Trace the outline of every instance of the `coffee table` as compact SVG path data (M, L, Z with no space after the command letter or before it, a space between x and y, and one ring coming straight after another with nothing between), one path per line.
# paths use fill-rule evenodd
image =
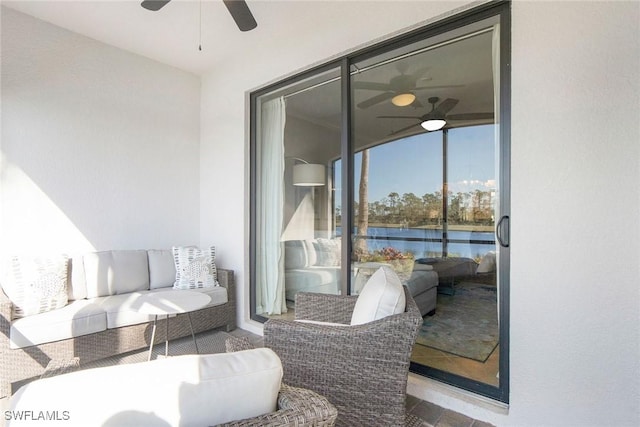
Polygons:
M149 351L148 360L151 360L157 324L158 316L167 316L165 335L165 356L168 356L168 348L169 338L168 331L169 315L186 313L188 317L192 337L198 354L199 352L190 316L190 312L200 309L206 306L211 300L210 296L197 291L183 290L167 290L145 294L139 298L135 308L137 312L154 316L152 333Z

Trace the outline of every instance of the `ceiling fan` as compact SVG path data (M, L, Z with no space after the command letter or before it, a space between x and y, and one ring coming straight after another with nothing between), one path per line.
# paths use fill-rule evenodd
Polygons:
M257 23L254 18L248 6L244 0L222 0L234 20L241 31L249 31L257 27ZM167 4L171 0L144 0L140 5L144 8L151 11L158 11Z
M493 112L454 114L448 115L446 114L458 104L459 100L452 98L448 98L443 101L436 107L437 102L441 99L437 97L429 97L428 102L433 105L430 112L421 116L378 116L378 118L398 118L419 120L421 126L428 131L434 131L442 129L449 121L464 120L486 120L495 118ZM398 134L414 127L417 124L413 124L392 133Z
M365 109L377 104L384 102L390 99L393 104L397 106L407 106L412 104L417 107L423 107L417 100L414 92L422 90L444 88L461 87L465 85L417 86L418 81L422 79L430 67L426 67L420 68L411 74L406 73L406 65L401 68L399 67L400 74L390 79L388 83L371 82L363 81L354 81L352 85L353 89L374 90L384 92L357 104L359 108Z

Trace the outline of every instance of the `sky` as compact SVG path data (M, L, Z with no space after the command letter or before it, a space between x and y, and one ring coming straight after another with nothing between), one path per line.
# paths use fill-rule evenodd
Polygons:
M401 197L404 193L413 193L419 197L442 190L442 131L420 134L383 144L370 149L369 178L369 202L379 201L396 191ZM454 193L472 191L476 189L487 190L496 188L494 129L493 124L452 129L448 130L449 190ZM359 183L361 156L358 152L354 160L356 189ZM336 203L340 203L338 192L340 180L340 170L337 166L336 181Z

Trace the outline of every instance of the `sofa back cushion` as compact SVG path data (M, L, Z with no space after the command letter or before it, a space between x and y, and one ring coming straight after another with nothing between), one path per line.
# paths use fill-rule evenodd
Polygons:
M90 298L127 293L149 289L149 274L147 250L114 250L84 254L83 261L86 281L87 297Z
M67 292L69 301L80 300L87 298L86 282L82 255L78 255L76 256L72 256L69 260L69 279Z
M384 266L378 269L369 279L364 286L356 302L352 316L351 325L357 325L371 322L394 314L398 314L404 312L406 305L405 295L402 283L396 273L390 267Z
M150 289L164 288L173 286L176 278L176 272L173 254L171 250L147 250L148 257L149 271Z
M283 372L281 361L271 349L259 348L233 353L179 356L143 363L138 363L85 370L34 381L19 389L11 400L11 409L15 411L32 411L44 405L48 408L62 408L68 412L70 418L60 424L78 426L98 425L111 426L143 426L148 425L175 426L210 426L241 419L251 418L275 411Z

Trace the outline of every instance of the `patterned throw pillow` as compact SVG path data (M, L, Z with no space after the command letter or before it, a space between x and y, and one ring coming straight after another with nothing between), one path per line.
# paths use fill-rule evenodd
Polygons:
M215 247L211 247L204 251L196 247L191 246L189 247L173 247L172 249L176 271L176 280L173 286L174 289L194 289L218 286L217 277L217 271L215 263Z
M63 255L54 257L38 257L16 256L11 259L8 275L3 284L3 289L13 304L13 318L19 318L41 313L64 307L68 301L67 288L68 266L68 257Z

